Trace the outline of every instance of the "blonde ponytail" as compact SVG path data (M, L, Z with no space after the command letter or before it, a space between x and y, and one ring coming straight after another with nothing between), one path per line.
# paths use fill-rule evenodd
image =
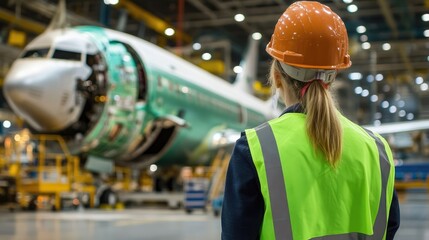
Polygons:
M335 168L339 162L342 150L342 130L340 121L335 104L329 91L325 89L320 81L314 81L310 83L306 92L303 96L300 96L300 91L307 83L298 81L288 76L283 70L277 60L274 60L271 68L269 80L274 90L275 89L274 80L275 71L279 73L292 89L290 94L294 94L294 97L300 101L307 116L306 125L308 134L313 146L319 148L325 156L328 163Z
M329 91L325 89L319 81L312 82L304 95L302 101L307 117L307 132L314 146L318 146L325 155L326 159L332 167L336 167L339 162L342 149L342 130L340 120L334 103Z

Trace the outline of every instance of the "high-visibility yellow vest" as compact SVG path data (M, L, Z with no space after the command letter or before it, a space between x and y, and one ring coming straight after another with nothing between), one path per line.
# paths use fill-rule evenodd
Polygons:
M319 239L328 240L365 239L380 240L385 239L388 218L393 191L394 177L394 165L391 151L387 143L381 136L364 129L341 116L341 121L343 133L343 149L340 162L336 170L327 163L323 154L312 146L306 130L306 115L301 113L287 113L254 129L246 130L246 135L253 161L255 165L259 179L263 198L265 203L265 210L260 239L295 240Z

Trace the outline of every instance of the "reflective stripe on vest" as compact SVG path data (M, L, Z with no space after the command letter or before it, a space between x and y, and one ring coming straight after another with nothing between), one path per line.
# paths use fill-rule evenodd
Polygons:
M266 123L255 129L258 138L260 143L266 171L269 192L270 196L276 196L270 198L274 229L276 238L280 240L292 240L293 236L290 219L285 182L283 180L283 175L279 153L274 135L270 125ZM316 240L379 240L383 239L387 225L386 198L386 192L390 171L390 165L384 145L382 141L370 131L365 129L370 136L375 140L378 149L382 182L380 201L377 216L373 228L373 235L368 235L360 233L350 233L318 237L312 239Z

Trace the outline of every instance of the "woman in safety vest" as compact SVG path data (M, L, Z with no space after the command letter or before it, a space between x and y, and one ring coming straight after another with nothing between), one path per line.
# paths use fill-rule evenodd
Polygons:
M277 239L286 240L301 240L314 239L333 240L366 239L376 240L393 239L399 225L399 207L394 188L394 167L391 151L386 141L378 134L365 129L353 123L339 113L329 92L329 87L335 79L338 70L350 67L351 63L348 51L348 38L345 26L341 18L328 7L317 2L301 1L289 6L278 21L266 50L273 58L270 73L270 79L273 89L277 91L287 107L281 116L255 128L246 130L236 144L228 169L222 213L222 239L227 240Z

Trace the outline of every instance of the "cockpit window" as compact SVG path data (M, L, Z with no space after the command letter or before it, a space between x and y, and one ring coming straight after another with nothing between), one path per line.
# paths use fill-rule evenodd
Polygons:
M58 59L69 60L76 61L80 61L81 59L81 53L77 52L68 51L56 49L55 50L53 54L52 58Z
M42 49L32 49L27 51L22 54L22 58L45 58L47 55L49 51L49 48L44 48Z

